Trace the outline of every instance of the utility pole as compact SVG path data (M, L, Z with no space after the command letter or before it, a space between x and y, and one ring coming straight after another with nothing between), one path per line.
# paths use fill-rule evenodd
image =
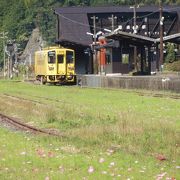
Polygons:
M134 11L133 19L134 21L134 32L132 33L136 34L137 33L136 24L136 12L137 4L136 0L135 0L135 4L133 9Z
M5 39L7 38L6 34L7 36L8 32L4 32L4 31L1 33L0 34L3 36L1 37L0 38L3 39L3 65L4 77L5 79L5 67L6 63L5 56Z
M161 69L161 65L163 65L163 60L164 56L163 51L163 22L164 18L163 15L162 0L160 0L159 3L160 17L159 15L160 19L160 23L159 21L160 27L159 25L160 29L160 52L159 67L157 68Z
M93 41L94 48L94 52L93 65L93 73L96 74L98 73L98 69L97 56L97 52L95 48L96 46L96 37L97 39L96 30L96 21L97 17L95 15L92 17L93 21L93 29L94 33L93 31L94 36L93 34L93 39L94 43Z
M115 19L117 19L116 15L115 17L114 14L112 14L111 17L108 18L111 20L112 24L112 33L114 31L115 27Z
M94 46L96 43L96 19L95 15L91 18L93 18L93 25L94 37L93 35L94 39Z
M13 41L9 41L7 44L7 51L9 52L8 61L8 78L12 78L13 76L13 64L14 66L13 61L13 56L15 55L14 42Z
M136 14L136 9L138 8L137 3L137 2L138 1L134 0L135 5L129 8L133 8L133 26L134 26L133 30L133 34L137 34L137 28L136 17L137 19ZM136 72L138 70L137 63L137 48L138 47L134 46L134 60Z

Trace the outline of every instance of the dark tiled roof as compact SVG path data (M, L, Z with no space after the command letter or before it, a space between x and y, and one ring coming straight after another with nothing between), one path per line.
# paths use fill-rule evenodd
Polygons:
M128 12L132 12L132 9L130 9L130 6L112 6L110 7L69 7L55 8L55 13L60 14L78 14L99 13L113 13ZM137 8L137 12L150 12L159 11L159 7L157 6L143 6L139 8ZM176 6L164 6L164 11L172 12L172 11L176 12L178 11L178 7Z
M73 14L73 16L70 14L66 14L65 16L61 17L60 21L61 25L61 39L65 39L69 40L73 42L76 42L83 45L90 45L92 42L92 37L87 35L86 36L86 32L90 32L90 27L88 25L88 19L86 15ZM78 24L77 24L77 21L82 23ZM83 25L81 24L87 24L87 26ZM75 23L73 22L74 20L75 22Z
M90 29L88 17L88 14L92 15L93 14L100 14L121 13L131 13L133 17L133 10L128 7L130 6L114 6L110 7L67 7L57 8L54 10L55 14L59 15L59 21L60 25L59 36L57 40L59 43L62 39L66 41L73 42L83 45L88 46L86 45L92 44L92 37L87 35L86 32L91 32ZM156 6L145 6L137 9L137 13L146 13L157 12L158 14L159 8L160 7ZM180 10L180 7L170 6L165 6L163 10L167 12L179 13L178 10ZM158 19L158 15L156 14L156 15Z

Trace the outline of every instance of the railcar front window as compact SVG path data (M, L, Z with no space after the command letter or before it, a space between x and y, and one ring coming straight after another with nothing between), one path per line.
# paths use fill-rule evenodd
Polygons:
M73 53L72 51L67 51L66 54L66 61L69 65L69 63L73 63L74 58Z
M64 62L64 55L59 55L57 56L58 62L59 63L63 64Z
M49 51L48 54L48 63L50 64L54 64L56 59L56 58L55 54L56 56L55 51Z

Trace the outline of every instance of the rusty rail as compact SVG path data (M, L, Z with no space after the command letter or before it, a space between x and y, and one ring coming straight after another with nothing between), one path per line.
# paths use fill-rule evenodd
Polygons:
M4 123L8 125L13 126L13 127L21 130L30 132L35 133L40 133L53 136L61 136L62 138L62 135L58 133L52 132L38 128L28 125L16 119L17 118L10 117L1 113L0 114L0 122Z

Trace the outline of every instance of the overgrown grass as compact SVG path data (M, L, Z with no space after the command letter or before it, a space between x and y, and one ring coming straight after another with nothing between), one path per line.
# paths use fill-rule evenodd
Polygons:
M70 144L61 139L45 137L40 137L14 132L7 131L1 128L0 131L0 145L1 149L0 154L0 160L1 164L0 173L0 178L3 179L48 179L115 179L113 178L122 179L156 179L157 174L162 174L163 172L167 172L166 177L174 177L178 178L178 173L176 167L178 162L172 161L159 162L155 159L148 155L133 155L130 153L121 151L118 147L113 146L106 150L98 148L86 150L77 148L70 143ZM89 174L88 169L92 166L93 168L93 172Z
M165 65L165 69L164 67L165 71L176 72L180 72L180 60L176 61L175 61L171 63L166 63Z
M59 140L50 138L36 138L34 137L27 149L31 150L35 143L45 147L49 151L47 144L54 144L53 147L58 145L63 147L59 153L60 155L64 154L66 161L61 164L65 163L68 169L73 164L73 170L61 173L60 175L65 178L70 178L86 177L98 179L114 177L125 179L134 177L134 179L154 179L157 173L168 172L167 176L178 178L179 148L179 133L180 125L179 121L180 115L180 100L175 100L168 98L160 98L148 96L138 96L136 93L119 90L85 89L76 87L46 86L33 85L31 84L0 81L0 112L13 116L18 117L30 124L43 128L49 128L61 131L65 137ZM59 174L59 170L55 170L51 173L47 175L53 179L58 179ZM160 162L155 158L159 154L162 154L168 159L164 162ZM43 178L45 171L50 171L45 168L41 170L42 174L38 171L39 177ZM87 168L92 165L95 170L93 173L88 173ZM26 98L26 100L5 96L5 93L13 96ZM116 166L108 167L111 161L116 161ZM102 157L108 161L102 163L97 162ZM46 163L50 165L58 162L52 162L48 159ZM107 148L114 152L108 155ZM15 138L23 138L19 133ZM32 179L31 171L27 178ZM27 146L26 142L22 140L23 146ZM32 154L32 159L36 158L36 154ZM107 174L101 174L104 168ZM146 170L141 170L144 165ZM6 150L5 155L10 151ZM122 171L119 169L124 167ZM133 162L138 161L138 163Z

